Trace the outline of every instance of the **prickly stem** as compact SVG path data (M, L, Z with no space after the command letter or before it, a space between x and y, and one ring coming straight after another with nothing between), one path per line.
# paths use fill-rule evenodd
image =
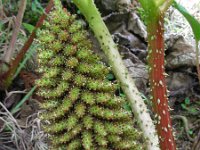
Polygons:
M163 25L164 19L162 13L159 18L148 23L147 27L148 33L148 50L149 48L148 64L151 69L149 69L150 88L152 89L151 95L152 93L153 109L154 113L158 115L157 119L157 129L159 137L160 145L161 149L164 150L175 150L176 148L172 130L170 115L168 108L168 104L167 91L165 78L164 59L164 37L163 39L164 33L164 23ZM153 36L155 38L150 38Z

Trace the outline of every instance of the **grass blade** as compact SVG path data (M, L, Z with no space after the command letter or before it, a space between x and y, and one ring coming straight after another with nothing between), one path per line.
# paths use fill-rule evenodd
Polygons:
M17 112L18 110L19 112L20 107L23 105L26 100L28 100L31 95L32 95L36 88L36 86L34 86L24 97L13 109L12 107L11 113L13 114Z

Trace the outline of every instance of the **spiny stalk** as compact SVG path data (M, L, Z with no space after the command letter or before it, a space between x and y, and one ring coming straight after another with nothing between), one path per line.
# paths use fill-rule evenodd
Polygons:
M147 25L148 39L148 55L149 75L149 79L151 91L153 106L153 110L155 114L156 122L160 145L161 150L174 150L177 148L176 147L173 135L172 128L171 120L169 111L166 82L165 80L164 55L165 55L164 48L164 14L165 12L171 4L173 0L164 1L162 0L157 1L155 0L140 0L141 3L143 8L145 9Z

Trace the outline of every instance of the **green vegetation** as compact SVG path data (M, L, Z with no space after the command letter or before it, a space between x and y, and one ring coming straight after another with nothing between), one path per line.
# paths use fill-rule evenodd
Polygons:
M118 46L113 40L101 16L94 3L94 0L79 0L67 1L62 0L69 10L78 14L78 16L84 15L89 25L97 39L109 62L110 68L105 66L97 55L92 50L92 42L88 40L88 33L83 29L81 21L76 20L76 16L71 14L62 7L59 0L50 0L47 6L47 1L37 0L23 0L19 1L9 0L0 1L0 16L5 20L0 20L0 28L1 34L0 47L1 49L0 54L7 53L7 62L3 56L0 62L0 93L5 101L11 103L7 106L3 99L0 103L3 109L0 118L6 126L1 128L3 132L8 130L15 133L15 129L10 125L6 125L11 117L14 124L18 124L14 117L19 117L20 110L22 110L23 106L36 91L40 98L45 101L39 105L46 111L39 116L45 124L42 129L48 134L51 142L51 149L84 149L89 150L98 148L99 149L141 149L164 150L168 149L172 150L177 149L172 132L172 127L168 105L168 98L165 80L164 55L164 15L170 5L174 6L188 21L193 31L196 42L196 64L200 82L199 55L198 45L200 38L200 23L179 4L172 0L139 0L142 6L138 10L147 27L148 35L148 67L150 82L150 90L152 103L143 95L138 91L132 78L124 65L118 50ZM27 62L34 54L37 48L39 67L37 71L41 75L40 79L36 80L36 86L32 85L35 78L32 78L33 73L28 72L30 76L25 77L32 82L31 86L26 87L30 82L24 81L25 88L31 90L24 96L24 91L20 92L21 96L15 103L15 97L11 98L12 92L16 85L13 81L19 77ZM198 115L199 102L196 102L191 95L187 95L184 101L180 103L180 109L190 115ZM173 115L174 119L182 120L185 125L186 135L190 141L194 142L196 131L194 127L190 128L186 117L179 115ZM154 116L157 132L144 101L153 105ZM15 140L20 142L25 137L16 134ZM137 122L141 132L134 128L134 122ZM36 40L37 44L32 42L36 36L36 30L38 35ZM26 38L30 33L30 36L25 44L22 44ZM11 16L16 13L17 15L15 21ZM116 96L116 91L123 89ZM25 132L20 128L19 133ZM46 6L45 10L43 10L43 6ZM47 16L47 21L43 22ZM46 144L43 149L47 149Z

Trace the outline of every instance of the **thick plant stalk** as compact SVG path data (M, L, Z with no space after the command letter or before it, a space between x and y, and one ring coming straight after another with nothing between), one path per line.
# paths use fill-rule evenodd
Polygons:
M161 14L159 18L152 21L148 23L147 27L148 35L148 51L149 55L148 56L149 72L150 84L151 92L153 99L152 98L153 104L153 108L157 122L156 121L158 134L159 136L160 146L162 150L175 150L176 148L172 130L172 127L170 115L168 107L168 101L166 84L165 80L164 59L164 38L163 40L164 32L164 18L162 14Z
M160 148L163 150L174 150L177 148L176 147L172 131L172 127L170 115L168 108L168 101L166 84L165 80L164 57L165 54L164 49L164 14L170 5L172 4L173 0L139 0L146 13L147 28L148 34L148 51L149 79L151 91L153 106L153 110L155 114L157 128L159 139L160 144Z
M158 144L158 139L154 124L142 99L139 92L136 87L133 80L130 76L125 66L124 65L120 55L117 49L117 45L114 42L96 7L93 1L93 0L76 0L72 1L74 2L86 18L89 23L90 26L99 41L101 46L107 57L114 73L117 79L121 82L121 86L129 101L131 105L132 110L136 117L143 132L143 136L147 139L147 149L152 150L157 150L159 149Z

